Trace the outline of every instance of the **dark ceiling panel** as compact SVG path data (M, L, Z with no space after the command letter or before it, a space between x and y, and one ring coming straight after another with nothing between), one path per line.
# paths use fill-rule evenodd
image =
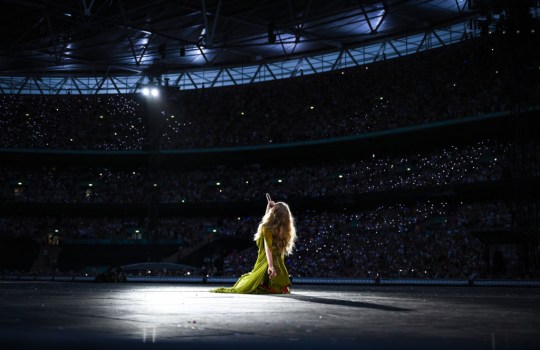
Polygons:
M181 71L208 66L227 66L251 63L267 59L286 58L291 55L308 54L345 47L352 47L400 33L448 23L473 15L470 11L458 11L458 4L463 4L463 0L403 0L367 1L287 0L283 1L223 0L141 0L17 1L0 1L0 19L4 24L0 48L0 75L56 75L63 72L72 75L97 74L126 74L126 71L139 72ZM275 42L269 42L269 28L276 37Z

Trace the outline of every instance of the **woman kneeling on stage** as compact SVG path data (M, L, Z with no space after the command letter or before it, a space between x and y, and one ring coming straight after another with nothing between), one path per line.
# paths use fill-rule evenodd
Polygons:
M254 267L252 271L241 276L234 286L229 288L219 288L211 290L211 292L224 293L255 293L276 294L289 293L290 279L284 261L285 255L291 254L293 249L296 238L296 232L294 224L294 219L287 204L283 202L276 203L271 200L269 195L267 195L268 202L266 212L259 225L254 238L258 248L258 256Z

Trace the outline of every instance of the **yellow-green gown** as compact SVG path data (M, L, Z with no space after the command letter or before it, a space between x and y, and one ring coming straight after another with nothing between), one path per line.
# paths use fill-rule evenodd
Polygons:
M290 280L289 275L284 262L284 255L279 253L273 245L273 236L275 231L271 228L267 228L263 225L260 236L256 242L258 249L258 256L256 262L252 271L241 276L234 286L229 288L223 287L211 290L211 292L222 293L238 293L245 294L249 293L268 294L276 294L289 293ZM271 248L274 266L277 274L275 278L269 280L267 272L268 265L264 243L264 239Z

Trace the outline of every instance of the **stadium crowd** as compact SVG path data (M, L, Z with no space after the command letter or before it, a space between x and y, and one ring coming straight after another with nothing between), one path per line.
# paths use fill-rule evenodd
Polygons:
M483 244L470 233L475 230L490 228L495 230L511 228L513 224L511 208L507 203L498 201L450 205L444 202L423 201L408 205L400 204L381 206L371 210L335 212L324 212L305 211L295 215L298 237L294 254L286 259L290 275L300 277L418 277L441 278L469 278L486 274L486 258ZM144 220L119 218L23 218L5 217L0 220L0 229L5 236L19 237L24 236L43 240L52 235L60 236L62 240L71 239L80 240L101 238L114 240L125 239L139 240L146 237ZM218 238L231 237L251 240L261 217L245 216L241 217L213 217L160 219L157 224L156 237L163 240L176 239L185 247L206 243ZM210 270L217 274L238 276L250 270L256 258L256 249L253 242L252 247L244 251L229 253L223 260L223 270L217 270L214 265Z
M323 74L305 76L296 80L274 81L257 85L179 92L165 110L164 135L162 142L164 148L189 148L279 143L360 134L435 121L462 118L475 115L509 109L510 102L507 92L510 72L501 44L489 39L479 39L444 48L432 50L386 62L380 62L364 67Z
M0 147L9 148L73 149L127 150L134 149L142 149L147 139L147 123L145 115L144 105L136 95L114 95L94 96L90 95L48 96L24 95L0 95L0 130L1 136Z
M511 70L504 49L505 41L489 37L473 40L400 58L336 72L303 76L284 80L215 89L208 88L188 91L171 91L162 101L155 115L148 116L150 108L140 95L64 96L0 95L0 147L13 148L128 150L148 149L151 145L149 134L158 134L162 148L195 148L280 143L360 134L441 120L456 119L487 113L510 109L510 102L534 105L540 102L538 87L527 89L532 97L522 101L510 101Z
M430 201L410 206L400 205L382 206L372 210L360 212L335 214L336 213L303 214L296 216L298 227L299 237L294 254L287 258L287 264L291 276L304 277L383 277L474 278L480 276L487 276L485 250L485 246L469 232L473 230L485 227L485 223L494 223L492 218L497 215L500 220L491 228L508 227L512 226L512 216L508 207L503 202L491 202L460 205L456 208L450 208L446 202L436 203ZM257 254L255 248L250 248L244 251L231 253L224 260L223 274L238 276L250 270ZM475 213L467 217L462 212Z
M282 200L305 197L321 197L335 195L364 193L400 189L411 189L424 187L501 180L507 168L507 160L512 145L486 140L469 145L452 146L432 151L408 155L394 156L373 154L367 158L351 161L318 162L317 164L252 164L238 167L224 166L192 170L182 174L166 171L162 177L163 183L162 202L235 201L254 200L262 196L261 189L264 189Z
M56 96L0 95L0 148L11 148L124 150L177 149L282 143L361 134L506 110L519 104L533 106L540 102L539 85L529 86L523 100L516 99L514 80L503 42L493 38L481 38L434 50L353 69L251 85L189 91L168 91L157 110L138 95ZM0 200L3 204L17 202L40 203L146 203L154 193L161 203L250 201L262 197L261 188L280 200L352 194L500 180L510 171L509 158L515 159L514 145L491 140L483 140L469 145L454 145L415 154L399 155L374 154L358 159L323 161L316 164L255 164L230 166L220 165L186 168L164 168L153 176L146 166L80 166L4 165L0 170ZM474 278L486 273L488 260L483 245L471 232L477 229L509 230L516 225L515 211L507 202L466 203L455 206L442 202L426 202L413 204L394 204L363 211L319 212L295 212L299 238L295 253L286 261L292 276L337 277L399 277ZM159 218L151 224L147 218L103 218L61 216L55 217L0 217L1 237L29 238L41 241L56 237L60 240L140 240L144 238L177 240L183 247L193 247L218 237L233 237L251 240L260 217L219 217ZM245 251L231 253L223 259L223 269L208 265L203 273L237 275L251 270L256 250L251 248ZM540 175L538 143L527 154L533 158L530 174Z
M129 170L107 167L77 167L59 168L50 166L39 169L6 166L0 169L0 199L5 202L78 203L146 203L151 192L159 192L159 201L165 203L235 201L249 201L261 196L260 189L265 189L281 199L351 194L400 189L412 189L424 187L500 180L507 169L511 148L511 144L485 140L468 145L455 145L415 154L395 156L374 154L366 158L355 160L329 161L312 164L254 164L233 166L217 165L178 169L162 169L157 179L151 182L146 168L138 166Z

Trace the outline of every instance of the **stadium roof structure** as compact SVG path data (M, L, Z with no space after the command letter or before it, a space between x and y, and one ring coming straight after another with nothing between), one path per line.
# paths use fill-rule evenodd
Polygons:
M477 10L471 8L469 0L276 0L92 0L64 1L42 0L0 0L0 17L3 23L0 62L0 93L125 93L135 91L141 84L152 80L186 89L241 84L321 72L403 55L456 42L474 31L468 20L478 16Z

